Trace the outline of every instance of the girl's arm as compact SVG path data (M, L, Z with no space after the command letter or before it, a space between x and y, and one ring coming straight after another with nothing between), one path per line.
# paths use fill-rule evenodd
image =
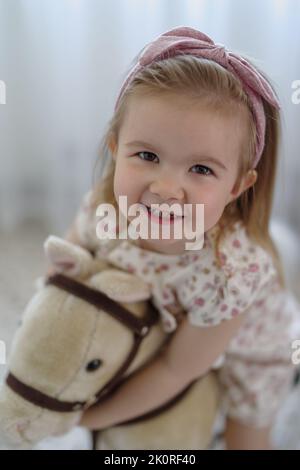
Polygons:
M187 386L190 382L206 373L214 362L224 351L228 343L237 332L243 320L243 315L239 315L233 319L225 321L215 327L200 327L191 325L186 316L177 329L163 353L123 383L116 392L102 403L89 408L83 415L79 424L90 429L100 430L124 422L154 409L165 403L176 395Z

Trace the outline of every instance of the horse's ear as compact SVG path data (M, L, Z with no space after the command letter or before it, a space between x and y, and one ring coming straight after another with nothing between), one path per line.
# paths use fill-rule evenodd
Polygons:
M99 290L114 300L119 302L130 303L147 300L151 297L151 288L149 284L132 274L114 269L108 269L93 276L90 281L91 286Z
M51 235L44 241L44 249L46 257L55 270L57 272L64 273L71 276L82 276L89 272L89 268L93 262L93 257L88 251L83 248L68 241L53 235Z

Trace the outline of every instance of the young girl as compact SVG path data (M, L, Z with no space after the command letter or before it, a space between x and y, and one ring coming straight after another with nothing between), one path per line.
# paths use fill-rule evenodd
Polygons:
M194 379L204 374L218 362L218 374L222 395L222 408L226 414L226 444L228 449L266 449L271 447L270 432L276 412L291 384L294 367L292 360L292 340L300 336L299 324L300 310L290 294L286 292L279 258L269 233L269 224L276 171L279 133L279 103L274 91L262 73L244 58L227 50L199 31L188 27L178 27L161 35L142 49L122 86L115 107L115 112L103 141L103 152L109 159L104 179L87 194L67 238L94 251L120 268L134 273L148 282L152 289L152 300L159 310L165 331L174 332L166 349L145 368L130 378L106 401L87 410L82 417L81 424L91 429L102 429L128 420L158 407L176 395ZM100 240L96 232L97 219L96 208L101 202L112 203L118 211L119 196L127 196L128 207L135 203L151 208L153 204L179 204L181 209L186 204L204 204L204 246L197 250L185 250L186 238L154 239ZM159 220L147 209L150 224Z

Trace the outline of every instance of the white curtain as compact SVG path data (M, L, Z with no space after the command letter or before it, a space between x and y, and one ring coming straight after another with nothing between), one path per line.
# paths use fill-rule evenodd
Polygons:
M294 0L51 0L0 0L0 79L6 84L6 104L0 104L0 205L1 229L15 228L24 220L39 219L48 223L52 233L64 231L71 222L83 194L91 185L93 169L102 135L111 116L118 89L131 62L141 48L160 33L179 25L187 25L202 30L217 42L256 59L256 63L270 76L282 102L284 121L284 135L275 201L274 213L292 224L300 234L299 186L300 176L299 137L300 106L292 103L292 82L300 79L300 0Z

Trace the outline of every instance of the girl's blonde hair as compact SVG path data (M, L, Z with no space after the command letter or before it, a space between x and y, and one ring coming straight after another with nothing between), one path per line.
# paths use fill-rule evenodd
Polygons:
M114 195L113 186L115 167L115 163L111 156L110 146L111 142L118 143L118 137L128 101L131 96L169 96L180 95L190 99L191 103L204 105L220 113L234 115L239 112L244 114L245 118L246 130L241 152L237 177L235 184L238 185L241 178L250 168L255 155L256 141L256 128L251 111L249 100L238 79L231 73L215 62L190 55L183 54L148 65L137 74L121 98L118 108L109 122L108 127L102 139L100 151L102 163L107 163L101 179L93 182L92 203L95 208L101 202L112 203L118 215L118 205ZM219 222L221 229L217 240L216 259L220 263L218 256L220 243L225 234L233 228L233 224L237 221L242 221L250 238L265 248L271 255L277 270L280 284L284 286L285 282L283 269L278 252L269 232L269 224L271 215L276 174L280 129L280 117L278 111L264 100L264 106L266 118L266 130L264 151L256 168L258 175L257 181L236 199L227 205Z

